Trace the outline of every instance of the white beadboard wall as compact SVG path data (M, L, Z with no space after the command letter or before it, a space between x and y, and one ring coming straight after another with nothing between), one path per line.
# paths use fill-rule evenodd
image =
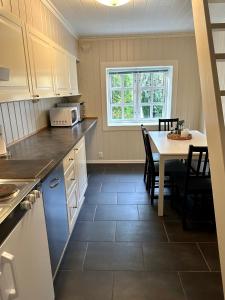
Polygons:
M31 100L27 101L23 101L3 103L0 104L0 123L3 128L3 132L7 145L9 145L37 132L48 125L49 115L49 109L62 100L59 98L53 98L51 99L41 99L38 103L33 103Z
M174 60L178 62L178 81L177 100L174 104L174 116L177 116L185 120L186 125L193 129L199 129L201 126L201 94L195 40L194 34L162 36L111 37L109 38L81 38L79 41L79 54L80 62L78 66L79 76L79 88L84 100L86 103L87 116L98 116L98 122L96 130L88 133L86 140L87 156L88 160L94 162L99 160L99 152L103 152L103 160L108 161L139 161L144 159L144 150L143 143L139 128L132 131L124 129L122 130L104 130L102 119L103 115L102 102L106 99L101 99L102 95L101 90L101 73L100 67L102 62L153 61Z

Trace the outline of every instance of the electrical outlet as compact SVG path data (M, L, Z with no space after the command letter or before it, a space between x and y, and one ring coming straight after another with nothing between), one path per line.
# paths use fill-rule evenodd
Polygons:
M103 159L103 152L99 152L98 155L99 159Z

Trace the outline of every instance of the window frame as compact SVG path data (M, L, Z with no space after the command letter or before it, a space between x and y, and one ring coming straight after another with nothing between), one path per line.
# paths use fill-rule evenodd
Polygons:
M150 129L156 129L158 124L158 120L150 120L152 121L141 119L139 123L130 122L126 121L123 124L120 119L117 123L111 124L108 120L108 113L110 113L108 98L107 92L109 88L109 82L107 79L107 69L119 69L128 68L132 69L143 68L150 69L148 68L156 69L160 69L171 68L172 72L172 78L170 79L172 83L169 87L170 88L169 92L171 96L171 100L167 102L167 110L170 111L170 115L173 116L176 106L177 91L178 71L178 61L134 61L130 62L101 62L100 66L101 73L102 111L103 131L114 130L119 130L123 131L132 130L138 130L141 123L148 125Z

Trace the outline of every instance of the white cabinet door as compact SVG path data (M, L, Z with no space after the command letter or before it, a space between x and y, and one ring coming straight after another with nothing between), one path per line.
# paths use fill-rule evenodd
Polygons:
M33 98L46 97L54 97L53 74L52 68L53 60L53 52L52 48L46 40L45 37L40 34L27 26L29 52L31 69L32 79Z
M87 186L87 175L86 160L86 156L85 141L84 137L83 137L80 142L76 145L75 150L75 159L77 167L78 184L79 190L79 200L82 201L83 201L84 194L86 190Z
M31 97L29 81L30 79L28 67L27 55L27 51L24 26L22 22L17 18L0 10L0 34L1 38L0 51L0 101L6 101L19 100L30 99ZM2 76L5 69L9 71L9 77Z
M38 199L30 211L28 211L21 221L17 225L10 235L2 245L0 249L1 268L0 273L0 289L2 300L14 299L19 300L54 300L54 295L53 284L51 271L47 237L44 212L42 199ZM7 296L10 290L14 296Z
M79 95L78 83L77 76L77 60L75 56L68 54L69 68L69 75L70 89L69 94L72 95Z
M57 48L53 48L54 54L54 63L53 67L54 73L55 93L56 96L62 96L69 95L69 67L67 54L64 50Z

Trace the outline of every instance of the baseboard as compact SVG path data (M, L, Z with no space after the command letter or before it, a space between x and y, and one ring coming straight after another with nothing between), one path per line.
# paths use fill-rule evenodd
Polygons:
M119 164L117 163L122 164L138 164L146 162L143 160L87 160L87 163L90 164Z

